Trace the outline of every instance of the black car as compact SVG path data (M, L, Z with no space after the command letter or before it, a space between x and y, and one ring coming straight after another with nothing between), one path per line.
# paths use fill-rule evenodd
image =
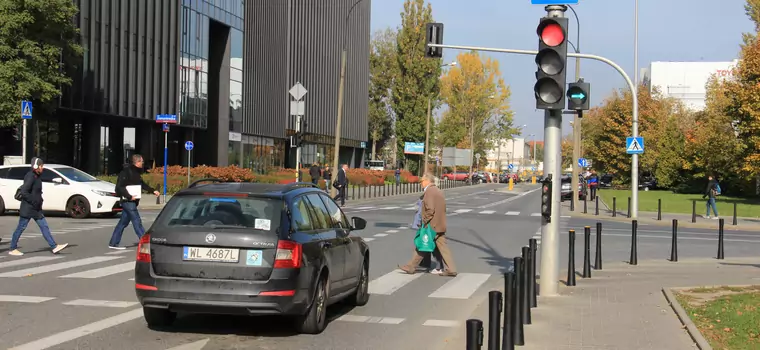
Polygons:
M561 179L561 200L568 200L572 198L572 193L571 189L572 185L571 181L572 177L570 176L563 176ZM584 200L587 195L587 184L584 178L579 174L578 194L579 200Z
M368 301L369 248L363 238L353 235L351 231L365 229L366 221L357 217L348 219L336 203L325 193L309 182L281 185L246 183L226 183L198 184L206 179L197 182L174 195L139 242L135 272L136 294L143 307L145 321L151 328L171 325L178 312L250 315L278 315L293 316L297 330L302 333L319 334L326 326L326 307L340 300L356 306L364 306Z

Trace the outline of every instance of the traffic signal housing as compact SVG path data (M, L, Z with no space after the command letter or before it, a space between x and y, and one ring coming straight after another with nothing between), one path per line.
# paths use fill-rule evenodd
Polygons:
M443 54L443 49L439 47L431 47L427 45L430 44L443 45L443 23L427 23L426 28L426 38L425 53L425 57L432 58L442 58Z
M536 81L534 88L537 109L563 109L565 105L566 70L567 62L567 47L568 19L563 17L545 17L540 20L537 30L539 38L539 46L535 61L537 66Z
M578 111L583 110L589 110L590 103L589 99L590 93L590 84L582 81L568 84L567 95L567 110L574 110Z
M544 219L549 223L551 219L552 203L552 177L550 173L542 182L541 195L541 213Z
M308 125L304 116L300 116L300 121L298 126L298 130L295 134L290 137L290 147L293 148L301 147L303 145L305 136L309 134L306 131Z

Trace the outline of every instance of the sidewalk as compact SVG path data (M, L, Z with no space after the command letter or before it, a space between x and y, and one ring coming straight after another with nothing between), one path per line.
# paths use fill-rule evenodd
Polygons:
M539 297L538 307L532 309L532 324L524 326L525 346L519 347L526 350L615 349L661 349L676 350L697 348L663 295L662 288L703 286L760 284L760 258L746 259L704 259L685 260L675 263L662 260L640 261L637 267L617 262L605 262L604 271L593 270L591 279L577 278L577 287L568 287L560 282L559 297ZM464 343L465 328L461 327L447 349L461 349ZM488 321L487 297L471 317ZM484 343L488 342L486 333Z

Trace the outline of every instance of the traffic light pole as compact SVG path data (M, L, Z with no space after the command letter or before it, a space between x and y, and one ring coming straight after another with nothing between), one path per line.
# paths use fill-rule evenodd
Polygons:
M296 164L296 179L297 183L302 181L301 166L301 148L300 143L301 141L299 140L297 145L296 146L296 159L297 157ZM297 114L296 119L296 134L300 134L301 130L301 120L302 116Z
M544 174L552 175L551 184L551 215L548 221L542 217L541 230L541 253L540 274L541 278L540 291L540 296L553 296L558 294L559 269L560 265L559 256L560 245L559 232L561 209L561 139L562 111L546 109L544 119L544 138L545 142L544 155Z

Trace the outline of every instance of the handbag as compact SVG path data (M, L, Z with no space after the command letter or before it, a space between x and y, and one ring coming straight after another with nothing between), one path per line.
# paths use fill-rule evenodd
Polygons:
M429 224L424 224L417 232L414 241L416 248L419 252L432 252L436 249L435 240L435 236L436 234L430 226Z
M15 196L14 194L14 199L18 201L21 201L23 198L21 191L22 190L22 186L20 186L16 191Z

